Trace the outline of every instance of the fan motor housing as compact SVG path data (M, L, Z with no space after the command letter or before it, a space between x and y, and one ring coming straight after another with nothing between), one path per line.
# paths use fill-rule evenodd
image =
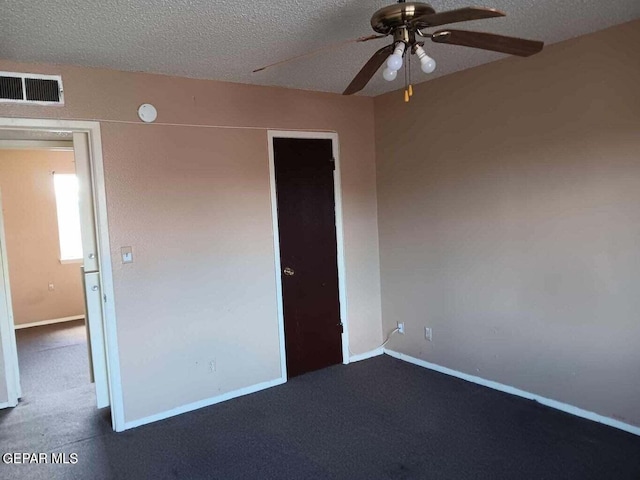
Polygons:
M434 14L435 10L428 4L420 2L407 2L394 4L380 9L374 13L371 19L371 25L374 31L383 34L389 34L396 28L405 26L414 18L426 15Z

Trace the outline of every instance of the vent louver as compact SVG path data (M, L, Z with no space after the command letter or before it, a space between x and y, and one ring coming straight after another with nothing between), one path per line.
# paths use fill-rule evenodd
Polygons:
M21 78L12 77L8 77L2 76L0 79L0 98L5 99L15 100L19 100L23 99L23 84Z
M61 76L5 72L0 72L0 103L4 102L48 105L60 105L64 104L62 81Z

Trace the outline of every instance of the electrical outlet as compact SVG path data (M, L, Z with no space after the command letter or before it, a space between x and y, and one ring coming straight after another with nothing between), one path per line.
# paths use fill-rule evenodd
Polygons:
M405 333L404 327L404 323L402 322L397 322L397 325L398 333L403 334Z
M425 327L425 339L428 341L432 341L433 337L432 336L432 328L428 327Z
M54 291L55 289L55 287L53 283L49 283L48 286L48 290L50 291Z
M216 372L216 363L215 359L209 362L209 372L212 373Z

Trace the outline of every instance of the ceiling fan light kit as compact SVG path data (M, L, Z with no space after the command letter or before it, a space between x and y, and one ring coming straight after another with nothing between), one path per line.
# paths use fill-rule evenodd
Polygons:
M421 2L409 2L398 0L398 3L384 7L375 12L371 18L371 26L377 34L358 38L332 46L326 47L254 70L255 72L350 43L367 41L393 36L393 43L382 48L375 52L344 91L342 95L351 95L363 89L385 62L386 67L381 74L386 81L394 81L397 77L398 72L404 65L405 71L405 82L404 98L407 103L413 94L410 65L411 55L417 55L422 72L428 74L435 71L436 61L428 55L424 48L424 43L416 38L429 39L434 42L475 48L526 57L542 51L543 42L510 37L487 33L449 29L428 33L425 29L467 21L502 17L506 14L492 8L478 7L469 7L437 13L429 4Z

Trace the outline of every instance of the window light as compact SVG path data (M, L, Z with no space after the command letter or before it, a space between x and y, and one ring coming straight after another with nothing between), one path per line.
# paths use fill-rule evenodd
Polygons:
M79 208L78 183L77 178L75 174L61 174L53 173L56 202L58 225L60 248L60 261L78 260L83 258Z

